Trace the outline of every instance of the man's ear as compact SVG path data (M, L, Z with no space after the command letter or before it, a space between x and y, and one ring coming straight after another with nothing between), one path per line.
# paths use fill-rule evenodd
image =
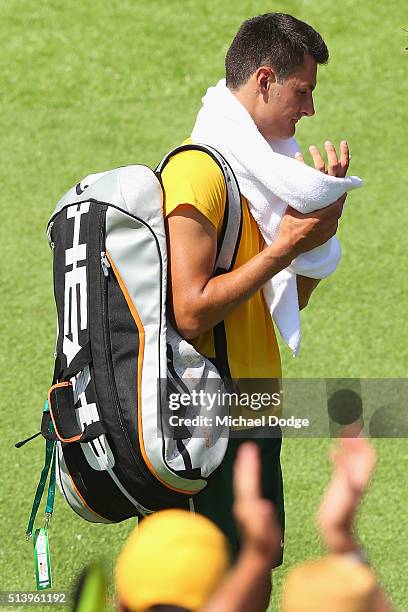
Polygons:
M276 82L276 76L272 68L268 66L262 66L257 69L255 75L259 93L263 94L269 92L270 86Z

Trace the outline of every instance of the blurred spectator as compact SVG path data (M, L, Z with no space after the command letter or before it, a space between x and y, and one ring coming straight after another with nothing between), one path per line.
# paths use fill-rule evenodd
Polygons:
M391 612L392 607L379 585L362 552L353 532L353 523L356 511L367 488L376 463L376 453L366 438L344 437L339 439L332 452L333 472L330 482L320 505L317 517L319 530L330 554L326 558L305 562L291 571L286 582L283 598L283 612ZM350 431L344 433L352 435Z
M168 611L192 611L201 610L224 577L229 565L229 552L227 540L220 530L206 517L181 510L165 510L154 514L144 519L127 540L117 560L115 575L116 589L120 609L124 611L140 612L149 610Z
M373 574L369 568L342 555L330 555L324 558L306 562L296 567L290 572L285 584L283 599L283 612L290 612L368 612L374 609L371 606L373 594L376 588L376 581Z

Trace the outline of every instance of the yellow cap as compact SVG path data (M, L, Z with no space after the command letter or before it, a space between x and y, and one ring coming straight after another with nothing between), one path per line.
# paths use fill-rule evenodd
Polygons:
M153 514L141 521L140 526L135 528L127 540L117 560L115 572L116 591L120 602L134 612L143 612L151 606L165 604L183 607L194 611L200 609L208 600L224 576L229 564L229 550L225 536L210 520L201 515L181 510L165 510Z
M376 587L376 581L374 575L368 567L350 558L346 555L330 555L321 559L306 562L294 568L289 574L284 589L282 607L282 612L370 612L373 594Z

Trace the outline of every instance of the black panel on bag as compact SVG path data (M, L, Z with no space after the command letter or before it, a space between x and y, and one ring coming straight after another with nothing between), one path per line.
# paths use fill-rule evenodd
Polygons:
M54 245L53 252L54 295L57 309L58 325L59 332L57 342L56 352L61 358L61 368L67 368L67 363L66 358L63 352L63 341L64 333L70 331L70 329L65 330L64 325L64 305L65 295L66 273L72 271L72 264L66 266L66 250L73 248L75 218L67 216L68 210L73 207L68 207L60 212L53 220L52 233L52 240ZM90 228L90 213L81 214L79 244L87 244L89 240ZM89 332L88 328L83 329L79 325L78 334L78 341L80 346L85 346L89 340ZM76 267L82 267L86 265L86 260L81 260L76 263ZM79 298L78 284L72 290L77 292L77 298ZM80 205L72 205L76 210L80 210ZM69 299L71 304L72 296L72 292L70 293ZM72 340L72 334L67 333L68 337Z
M111 352L115 382L122 416L131 443L134 448L138 445L138 371L139 337L138 329L116 277L111 273L108 282L108 314Z
M73 481L79 493L91 510L103 517L114 522L118 522L137 515L136 509L122 493L118 489L109 475L106 471L98 471L91 468L88 464L79 444L71 444L63 446L63 451L65 463Z

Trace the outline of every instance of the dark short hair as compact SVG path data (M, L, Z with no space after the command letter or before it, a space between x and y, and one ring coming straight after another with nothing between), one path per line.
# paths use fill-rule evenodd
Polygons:
M226 84L231 89L237 89L249 80L251 75L262 65L268 65L274 70L277 79L280 83L302 66L305 53L310 54L318 64L327 63L329 56L327 47L320 34L309 25L288 14L280 13L268 13L247 20L242 24L227 53L225 61L226 73Z

